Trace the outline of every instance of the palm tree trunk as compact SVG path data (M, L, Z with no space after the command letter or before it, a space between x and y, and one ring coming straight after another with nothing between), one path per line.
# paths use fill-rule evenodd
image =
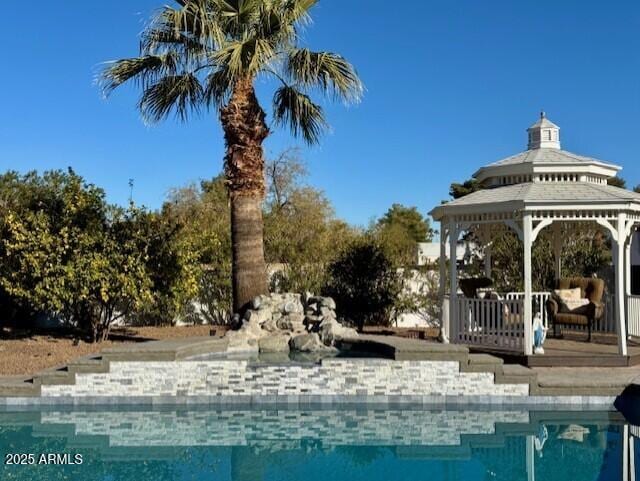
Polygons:
M232 279L234 312L240 312L249 301L258 295L265 294L267 290L266 271L263 248L262 197L236 196L231 199L232 262Z
M262 143L269 133L265 120L265 115L256 98L251 79L241 79L236 84L228 104L221 111L221 120L225 135L226 148L225 165L225 173L231 204L232 264L233 312L242 312L255 296L267 293L266 267L264 258L262 204L265 191L264 163Z

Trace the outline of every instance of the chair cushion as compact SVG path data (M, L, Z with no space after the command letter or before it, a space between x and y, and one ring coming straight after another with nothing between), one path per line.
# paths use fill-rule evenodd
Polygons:
M586 306L590 303L589 299L581 297L581 289L576 287L571 289L560 289L554 290L553 295L558 303L558 311L561 313L567 313L586 314L584 311Z
M576 300L581 298L581 289L578 287L574 288L558 289L554 290L554 295L561 299L562 301L571 300Z
M563 278L556 281L556 287L560 289L581 288L581 297L587 298L593 302L601 302L605 288L605 283L602 279L590 277L592 278Z
M587 314L587 308L590 303L589 299L567 299L563 301L559 306L559 312L564 313L571 313L585 315Z
M559 324L572 325L584 325L584 326L588 325L588 316L584 315L572 313L558 313L555 317L554 322Z

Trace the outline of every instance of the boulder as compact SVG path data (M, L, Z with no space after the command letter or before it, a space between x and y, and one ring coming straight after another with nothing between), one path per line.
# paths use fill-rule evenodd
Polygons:
M291 349L300 352L333 352L337 350L332 347L326 346L322 343L317 333L309 333L305 334L302 334L292 337L289 343Z
M262 296L256 296L251 302L251 308L255 310L259 309L261 306L263 301Z
M321 307L326 307L330 309L335 311L336 307L336 304L333 298L329 297L322 297L320 303Z
M230 352L239 351L258 352L258 338L250 335L247 331L240 330L236 331L228 331L225 337L229 340L227 350Z
M286 314L297 313L302 313L304 309L302 303L296 300L297 301L288 301L284 304L283 308L283 312Z
M339 340L357 337L358 335L355 329L344 326L334 319L326 319L320 324L319 335L320 339L324 344L333 346L337 340Z
M273 317L262 324L262 329L271 333L276 332L279 330L279 326L278 328L277 323L278 318L274 317Z
M247 310L244 317L246 322L254 323L260 325L264 323L272 318L272 312L268 309L263 308L256 310Z
M259 339L258 344L260 353L265 353L290 352L289 343L290 337L287 335L280 334L278 335L270 335Z
M254 298L242 319L234 314L235 324L240 329L228 333L229 343L229 350L245 350L277 353L286 352L289 348L301 352L321 352L331 351L336 340L356 336L356 331L341 325L337 320L334 300L329 297L314 296L307 294L303 296L291 293L263 295Z
M322 306L320 309L320 315L324 317L335 317L335 311L325 306Z

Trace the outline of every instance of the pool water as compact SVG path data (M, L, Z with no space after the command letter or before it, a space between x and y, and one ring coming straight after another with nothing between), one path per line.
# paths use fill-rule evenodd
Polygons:
M0 480L96 480L105 481L128 480L230 480L239 481L274 480L340 481L439 480L527 480L640 480L635 456L640 450L636 437L640 432L617 413L471 409L450 410L342 408L297 410L283 409L216 409L194 406L190 411L176 408L63 410L58 408L0 412L0 452L4 463L0 467ZM37 464L49 454L60 455L57 460L66 464ZM24 455L25 464L6 464L7 458L18 460L13 454ZM35 461L30 464L27 454L32 454Z

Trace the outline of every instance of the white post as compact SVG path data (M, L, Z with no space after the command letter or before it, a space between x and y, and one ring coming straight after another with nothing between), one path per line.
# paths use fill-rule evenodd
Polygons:
M450 339L450 311L445 312L444 302L446 290L446 246L447 230L444 221L441 221L440 238L439 276L439 300L441 308L441 317L440 321L441 329L441 337L443 341Z
M631 246L634 235L632 234L627 241L625 245L625 292L627 296L631 295Z
M614 265L615 267L615 280L616 316L618 332L618 340L619 354L627 356L627 335L625 313L625 276L624 271L625 267L626 213L618 213L616 238L616 244Z
M450 294L449 298L450 302L449 314L450 341L456 344L458 333L459 319L457 309L457 291L458 287L457 276L457 249L458 227L454 220L450 218L449 223L449 241L450 251L449 255L450 261Z
M532 258L531 252L532 244L532 218L531 213L523 213L523 223L522 227L523 233L524 259L524 351L525 355L530 355L533 353L532 336Z
M556 221L552 224L553 228L553 236L554 258L554 265L555 275L556 279L560 279L562 274L562 260L561 256L562 246L562 234L561 230L562 226L559 221Z
M628 303L629 296L631 295L631 243L633 238L633 234L625 241L625 262L624 266L625 284L625 288L624 290L625 294L624 298L625 318L628 324L630 323L630 319Z

